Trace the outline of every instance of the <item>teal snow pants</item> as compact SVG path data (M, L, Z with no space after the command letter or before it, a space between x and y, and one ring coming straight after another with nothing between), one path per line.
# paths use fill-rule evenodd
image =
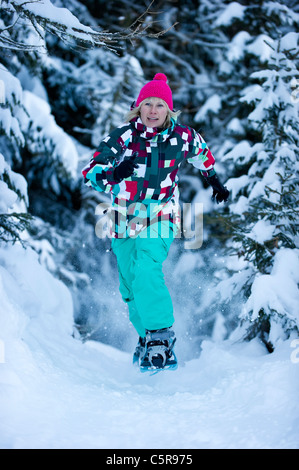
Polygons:
M168 223L163 222L162 229L160 224L155 226L151 226L135 238L128 237L126 238L112 239L112 249L116 256L118 266L120 286L119 288L123 299L128 305L129 311L129 318L141 338L145 336L145 330L154 330L172 326L174 321L172 301L168 290L165 284L162 268L162 264L167 257L170 246L174 238L173 232Z

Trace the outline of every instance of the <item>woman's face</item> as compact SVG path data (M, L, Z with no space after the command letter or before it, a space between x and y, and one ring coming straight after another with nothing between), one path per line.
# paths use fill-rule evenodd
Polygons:
M168 111L167 105L161 98L151 97L143 101L140 108L140 116L143 124L146 126L151 128L156 127L162 127L165 121Z

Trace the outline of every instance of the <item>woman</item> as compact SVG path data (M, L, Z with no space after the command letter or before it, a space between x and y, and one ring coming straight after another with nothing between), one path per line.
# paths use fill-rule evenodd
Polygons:
M186 159L199 169L213 189L213 195L217 202L226 201L229 195L228 191L219 181L213 167L215 160L203 139L195 130L187 126L177 124L177 118L180 113L173 110L172 93L164 74L159 73L141 89L135 105L127 115L126 122L113 131L101 142L90 163L83 171L85 183L97 190L111 193L112 203L110 212L112 248L117 258L121 294L129 309L129 317L139 335L139 341L132 361L139 363L141 370L171 368L177 368L177 362L173 349L175 335L172 326L174 322L172 301L164 281L162 265L167 256L169 248L178 231L179 222L177 174L180 164Z

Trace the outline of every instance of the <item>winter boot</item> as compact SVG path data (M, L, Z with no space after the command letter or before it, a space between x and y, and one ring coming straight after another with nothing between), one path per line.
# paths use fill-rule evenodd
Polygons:
M145 350L146 338L139 337L139 339L135 350L133 356L133 364L137 364L139 363L139 359L143 357L145 352Z
M152 331L146 330L146 337L145 352L143 357L141 357L140 363L140 367L141 371L160 369L177 369L177 360L173 348L176 340L174 331L170 328L161 329Z

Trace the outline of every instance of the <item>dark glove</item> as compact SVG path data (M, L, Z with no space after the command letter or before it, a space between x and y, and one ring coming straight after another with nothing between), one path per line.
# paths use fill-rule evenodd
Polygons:
M115 181L120 182L124 179L130 177L133 173L135 168L138 168L138 164L135 163L135 160L138 155L138 152L134 152L132 156L128 157L125 157L123 161L114 169L114 177Z
M227 201L229 196L229 192L227 188L221 184L216 174L213 174L215 175L206 178L206 181L212 186L213 190L212 200L215 201L216 199L217 204L222 202L222 201L226 202Z

